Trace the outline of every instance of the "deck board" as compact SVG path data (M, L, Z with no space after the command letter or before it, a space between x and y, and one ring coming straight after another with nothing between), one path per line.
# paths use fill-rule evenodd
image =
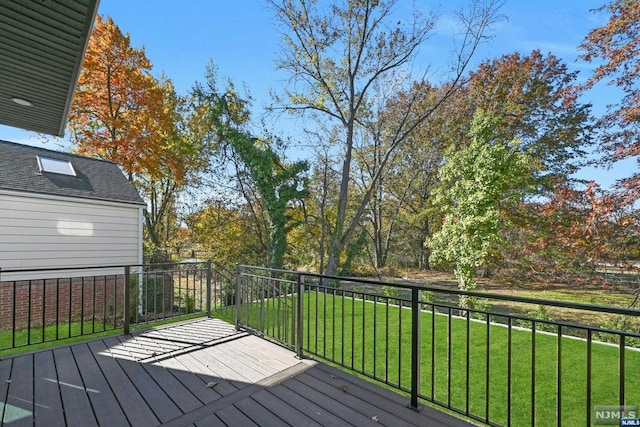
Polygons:
M235 389L240 389L251 383L250 378L232 367L227 365L212 355L203 350L203 351L196 354L191 354L193 359L204 366L209 370L214 377L223 378L231 384Z
M241 426L246 427L257 426L259 425L254 422L246 415L234 406L228 406L216 412L217 417L225 424L228 426Z
M259 363L263 364L267 362L276 369L285 369L291 365L290 356L291 358L291 351L279 346L274 347L272 344L256 336L250 336L243 340L238 340L237 345L237 349L253 356Z
M34 407L35 426L56 426L65 424L65 420L61 402L54 356L52 352L48 351L34 354L34 374L35 380L34 401L39 403Z
M136 362L124 359L117 359L117 362L130 380L135 386L138 392L143 398L159 420L165 422L181 415L182 413L178 407L171 399L167 393L159 386L142 366ZM105 340L106 345L119 343L118 338L110 338Z
M137 426L154 426L159 424L159 421L122 369L115 358L109 355L108 349L103 341L96 341L89 344L89 346L96 355L96 359L108 382L112 391L128 418L130 424Z
M353 396L358 400L358 404L371 404L377 409L400 419L410 425L419 425L424 422L426 413L429 417L429 425L434 427L443 426L468 426L468 423L428 407L423 408L422 412L417 412L413 410L407 410L408 398L381 387L376 384L348 374L331 366L320 364L316 369L306 372L310 375L330 381L334 384L339 384L338 389L342 390L345 385L347 392L338 400L345 402L345 395ZM397 425L392 423L389 425Z
M234 406L237 408L250 418L256 423L263 427L278 427L283 425L284 421L275 415L269 410L258 403L250 397L239 400Z
M170 371L159 366L151 364L139 364L147 373L166 394L182 413L185 413L194 410L202 405L202 403L189 388L185 387Z
M242 387L246 384L242 383L236 385L231 380L220 375L212 368L193 356L193 354L190 353L179 356L173 359L174 369L193 372L201 382L203 387L216 393L220 396L224 396L237 391L239 387ZM159 362L162 366L167 366L171 363L169 358ZM208 383L215 383L216 387L206 388ZM210 401L218 397L212 399L206 399Z
M192 321L168 325L129 335L114 336L27 354L8 357L0 361L0 426L85 426L96 425L167 426L335 426L354 425L423 426L470 425L431 408L418 412L407 408L408 398L318 362L296 359L295 353L259 337L236 331L233 326L216 319L198 319Z
M194 424L193 425L197 427L227 427L227 425L223 422L214 414L211 415L201 420Z
M11 373L13 363L13 359L8 359L6 360L0 360L0 425L5 418L5 412L7 408L5 403L8 399L8 391L10 383Z
M320 406L315 402L306 398L287 387L282 384L269 388L269 392L288 405L289 405L295 408L304 408L304 414L319 424L328 427L338 427L343 426L347 423L342 419Z
M311 427L323 425L318 423L297 409L289 405L267 390L262 390L253 396L254 401L255 400L275 415L280 418L286 423L292 426L306 426Z
M310 387L316 392L324 394L329 400L334 400L345 406L350 410L367 418L368 422L373 422L379 425L393 426L408 425L416 425L422 419L420 415L412 414L408 414L405 416L398 415L398 412L403 412L388 402L375 396L366 395L366 399L362 396L361 391L351 383L332 378L331 374L327 374L319 369L318 370L306 372L297 379ZM406 401L405 404L399 409L406 409ZM299 386L296 390L303 392ZM318 379L326 376L326 380Z
M157 362L153 362L153 365L161 368L169 372L203 404L209 403L221 397L221 395L215 387L209 389L206 385L215 378L211 377L207 380L193 371L185 364L175 358L171 357Z
M128 424L126 416L114 395L97 362L93 354L87 345L76 345L71 348L80 372L86 390L93 407L96 418L99 425L124 425Z
M212 355L220 360L232 360L236 363L239 362L243 368L242 375L246 377L252 382L256 382L265 377L273 375L282 370L290 366L295 362L291 357L290 352L287 358L287 363L283 360L279 361L276 357L272 356L267 359L261 359L252 354L250 350L238 342L234 341L230 346L219 346L208 350ZM255 343L255 347L258 352L263 343ZM265 363L266 360L272 363ZM251 339L257 337L247 337Z
M5 409L4 418L5 422L10 421L12 426L25 426L33 424L33 355L26 355L25 357L14 360L9 381L8 393L6 401L7 406Z
M314 403L319 406L322 412L330 412L348 424L360 426L373 426L380 425L372 419L377 415L377 412L367 411L359 411L341 402L344 396L339 396L340 400L335 399L334 394L331 393L334 389L324 389L316 387L316 385L308 382L312 377L305 373L294 379L290 380L283 384L292 392Z
M342 381L338 378L332 378L331 374L327 374L319 369L314 371L310 371L300 376L299 381L303 382L317 392L325 395L330 400L334 400L365 417L370 421L376 420L376 424L393 426L398 425L406 425L410 420L404 419L393 412L391 408L381 405L376 396L369 396L364 400L354 385L348 382Z
M97 422L94 415L93 410L79 372L78 367L74 358L70 347L65 347L54 350L53 354L56 360L56 365L58 373L58 381L61 397L64 407L66 422L70 425L95 425Z

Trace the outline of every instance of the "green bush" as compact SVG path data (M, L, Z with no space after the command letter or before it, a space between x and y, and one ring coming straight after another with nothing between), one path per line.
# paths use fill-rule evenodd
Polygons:
M630 316L620 315L611 315L601 327L604 329L615 331L634 333L640 333L640 329L637 324L637 320ZM603 332L596 333L596 338L600 341L613 343L618 345L620 341L620 335ZM625 337L625 345L640 348L640 338L630 337Z
M142 292L140 292L139 281L139 275L132 275L130 279L130 311L133 317L137 312L139 315L160 314L172 310L172 304L173 282L170 275L162 273L144 273L141 282Z
M540 304L538 304L535 310L530 311L527 313L528 317L536 320L547 321L551 321L555 320L550 316L550 307ZM548 323L542 322L536 322L536 330L551 332L557 331L557 326ZM515 323L519 326L530 329L532 326L532 322L528 320L519 320Z
M431 304L435 302L435 296L434 292L430 291L422 291L421 294L422 303Z

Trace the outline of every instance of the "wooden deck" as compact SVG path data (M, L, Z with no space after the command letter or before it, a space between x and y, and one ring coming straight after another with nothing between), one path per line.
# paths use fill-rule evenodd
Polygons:
M407 398L323 364L308 360L298 360L292 352L258 337L235 331L233 326L216 319L201 320L166 326L130 336L122 335L6 358L0 361L0 424L4 426L157 426L287 426L359 426L376 425L399 426L463 426L468 424L426 406L419 413L407 408Z

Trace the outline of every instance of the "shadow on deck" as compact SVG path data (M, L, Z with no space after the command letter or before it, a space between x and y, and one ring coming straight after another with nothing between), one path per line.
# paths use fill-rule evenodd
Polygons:
M152 329L130 335L115 336L6 358L0 362L0 424L6 426L90 426L95 425L132 426L285 426L376 425L399 426L464 426L469 424L429 407L417 412L407 407L410 399L321 363L297 359L294 353L261 338L234 330L233 326L220 320L207 318Z

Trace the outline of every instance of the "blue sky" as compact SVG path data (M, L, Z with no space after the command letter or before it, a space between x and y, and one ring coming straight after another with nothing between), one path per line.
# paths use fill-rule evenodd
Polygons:
M137 47L144 46L148 57L154 65L154 73L159 76L162 72L173 81L178 92L186 93L195 81L204 81L205 68L211 58L215 62L222 78L231 78L236 85L246 85L254 98L254 114L259 115L262 108L270 102L269 91L281 89L287 75L275 70L275 61L280 47L280 35L271 11L263 0L187 0L179 1L157 0L150 1L102 0L98 13L110 16L123 32L130 32L132 44ZM535 49L551 53L563 59L572 70L579 70L585 79L594 66L579 60L577 48L589 30L606 23L607 15L595 14L589 10L602 6L607 0L506 0L502 10L507 19L494 27L494 39L484 45L476 57L476 62L514 52L528 53ZM398 0L399 11L413 3L423 10L434 10L440 14L439 24L434 34L419 52L414 69L420 75L429 64L435 70L442 69L452 47L453 11L469 2L462 0L433 1L429 0ZM617 165L609 171L587 169L580 174L581 178L594 179L603 186L609 186L617 177L628 176L636 167L635 160ZM26 131L0 126L0 139L38 145L42 137ZM613 92L602 86L591 92L582 100L594 103L594 111L601 112ZM55 142L48 142L47 148L58 149ZM57 144L65 144L64 140L58 140Z

